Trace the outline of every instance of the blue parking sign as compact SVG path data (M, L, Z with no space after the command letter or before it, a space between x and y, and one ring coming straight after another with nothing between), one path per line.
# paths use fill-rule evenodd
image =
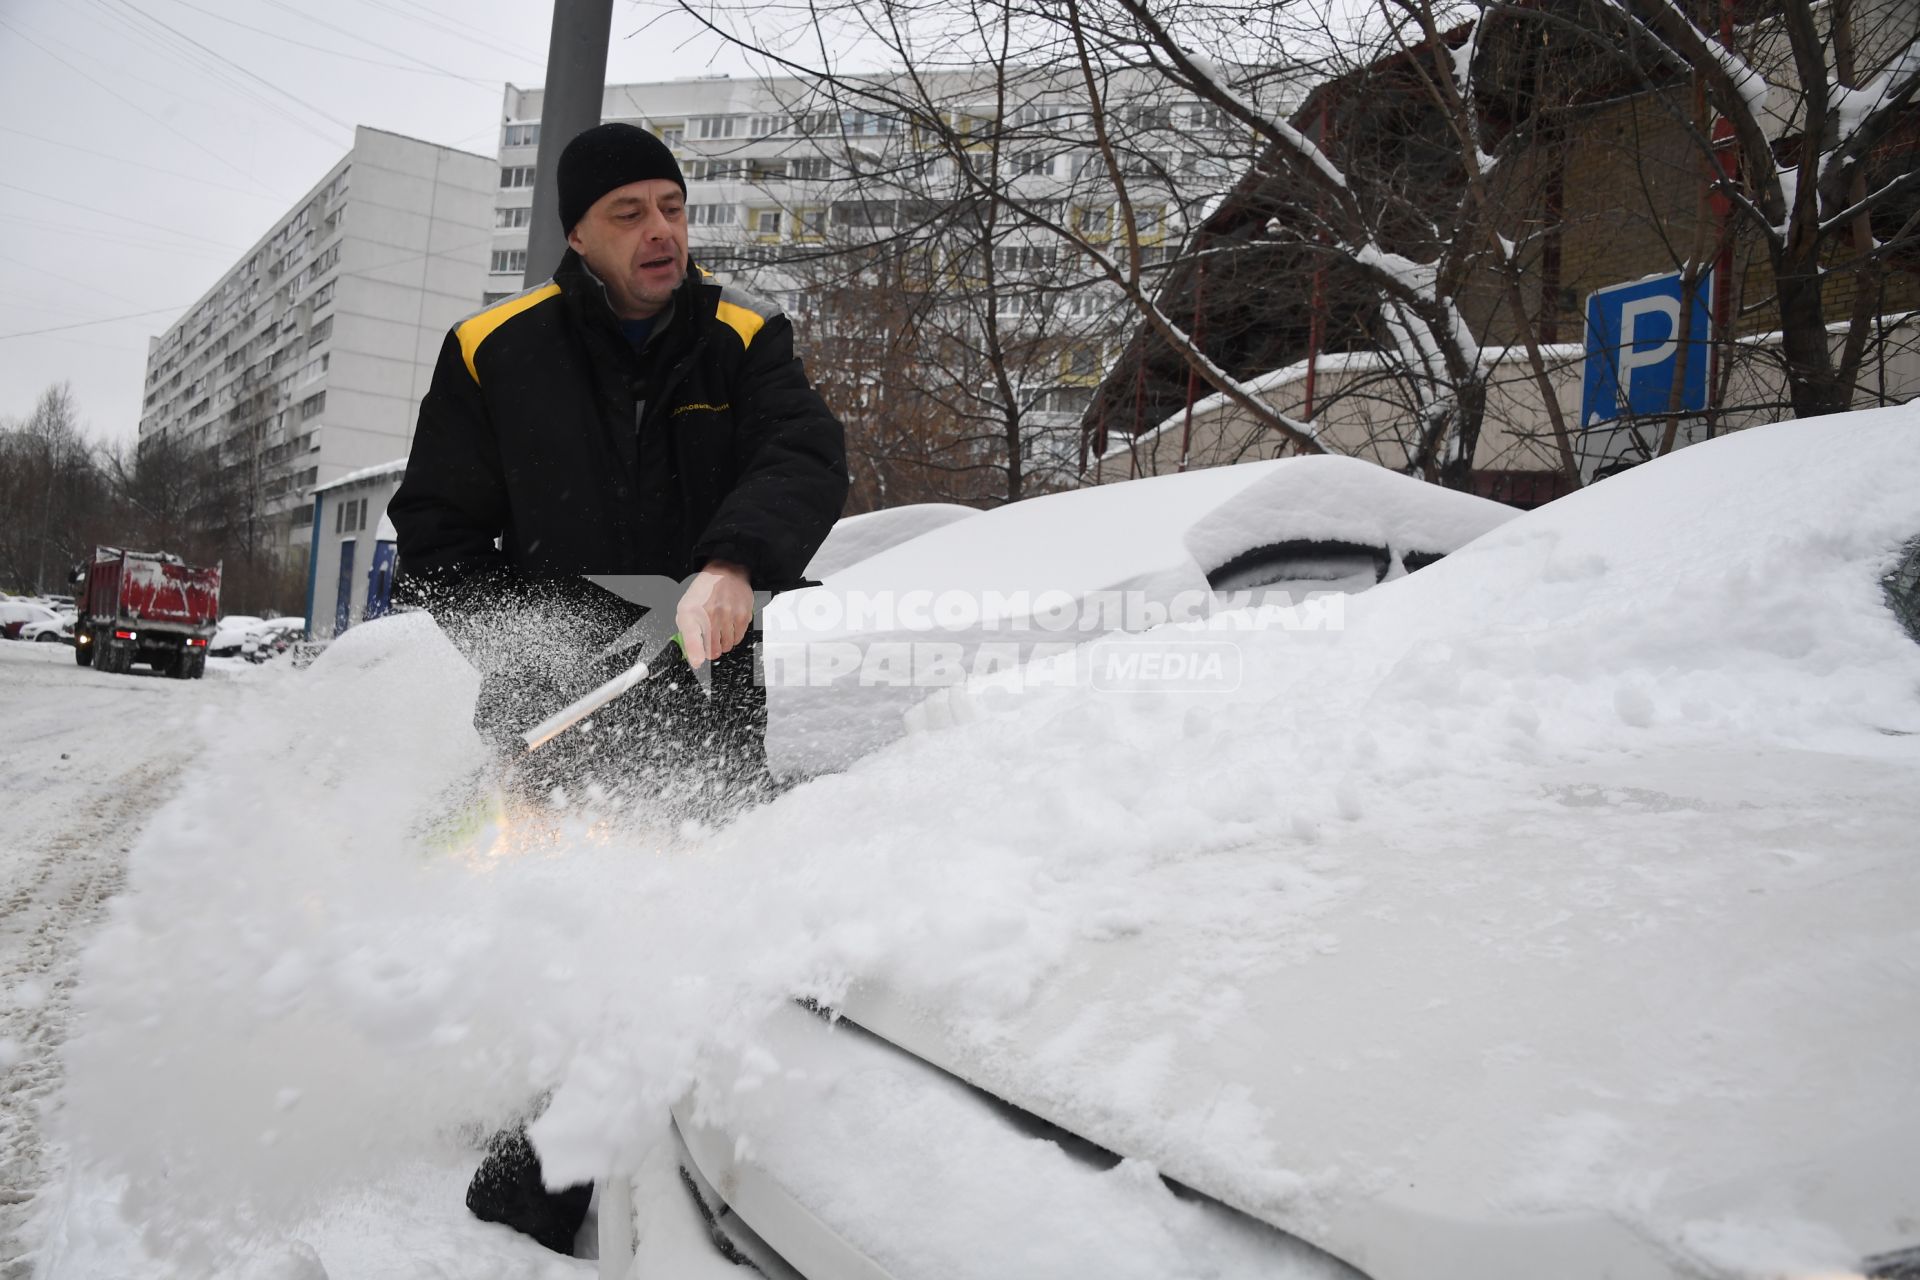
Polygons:
M1580 422L1582 427L1627 416L1660 415L1669 412L1677 357L1683 292L1681 276L1678 272L1599 289L1588 296L1586 310L1585 375ZM1707 406L1712 278L1710 272L1697 289L1688 330L1687 355L1680 406L1683 411L1702 412Z

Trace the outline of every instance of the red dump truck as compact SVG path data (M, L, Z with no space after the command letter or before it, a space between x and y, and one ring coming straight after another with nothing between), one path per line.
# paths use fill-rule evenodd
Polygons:
M148 663L156 672L182 679L199 678L204 674L208 641L215 632L219 609L220 568L189 567L177 556L100 547L75 578L75 657L80 666L93 665L106 672L127 673L136 662Z

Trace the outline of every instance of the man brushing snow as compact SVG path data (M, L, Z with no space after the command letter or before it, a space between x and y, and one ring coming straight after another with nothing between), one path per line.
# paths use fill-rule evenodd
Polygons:
M571 248L550 281L474 314L449 332L421 410L405 479L390 506L404 575L403 598L425 605L486 677L475 723L502 745L639 655L602 653L636 618L628 603L581 581L580 574L650 576L682 584L670 629L682 637L686 665L650 682L596 721L597 761L664 765L698 748L708 768L742 779L763 768L765 700L744 642L754 614L753 593L793 585L839 513L848 487L842 426L807 381L786 318L768 302L716 282L689 262L685 183L671 151L654 136L627 124L603 124L572 139L558 164L559 208ZM687 669L711 663L711 698L693 695Z
M607 650L630 629L640 611L580 575L646 577L683 584L672 612L685 657L596 716L594 728L541 751L542 781L569 782L581 774L640 776L647 788L691 787L697 812L719 813L765 791L765 692L755 679L748 636L756 592L795 584L839 513L848 487L842 426L806 380L787 319L768 303L715 282L689 263L685 181L667 146L631 125L605 123L569 141L558 166L559 205L570 248L551 281L478 312L449 332L421 411L404 482L388 508L398 533L402 599L424 605L484 676L475 724L501 747L517 751L520 734L641 655ZM569 1253L591 1190L582 1186L550 1194L522 1130L497 1136L467 1195L471 1210ZM692 670L711 664L710 693L696 688Z

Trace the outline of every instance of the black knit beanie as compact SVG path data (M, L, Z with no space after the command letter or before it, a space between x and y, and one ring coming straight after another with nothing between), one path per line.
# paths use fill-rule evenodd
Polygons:
M623 185L650 179L667 179L680 186L684 197L686 185L679 166L669 148L654 135L628 123L606 123L581 132L568 143L560 156L557 181L559 210L563 227L568 234L598 199Z

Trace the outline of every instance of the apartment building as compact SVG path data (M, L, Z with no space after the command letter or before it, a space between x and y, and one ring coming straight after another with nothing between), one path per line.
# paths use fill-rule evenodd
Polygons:
M196 451L213 451L275 547L309 550L314 491L327 482L408 452L418 405L448 328L474 309L486 278L498 177L494 160L363 126L356 129L353 147L170 329L150 341L140 447L164 439Z
M936 250L947 285L989 279L998 326L1027 336L1015 380L1036 429L1028 446L1042 464L1058 467L1078 458L1077 424L1095 387L1131 332L1131 314L1115 288L1030 218L1010 214L992 231L957 235L939 217L978 193L979 168L1032 211L1093 241L1120 244L1120 209L1106 158L1098 153L1077 80L1059 70L1029 69L998 85L983 71L941 71L930 79L944 137L916 124L910 113L868 109L891 86L876 76L882 94L833 94L802 79L708 77L606 87L601 118L646 127L672 146L688 184L689 238L696 261L721 277L780 300L794 319L810 360L828 359L834 336L806 323L829 279L859 245L919 239ZM1141 78L1129 93L1114 89L1107 133L1116 139L1148 269L1176 253L1188 227L1239 177L1255 148L1215 107L1172 97L1162 82ZM523 289L543 92L506 86L486 303Z

